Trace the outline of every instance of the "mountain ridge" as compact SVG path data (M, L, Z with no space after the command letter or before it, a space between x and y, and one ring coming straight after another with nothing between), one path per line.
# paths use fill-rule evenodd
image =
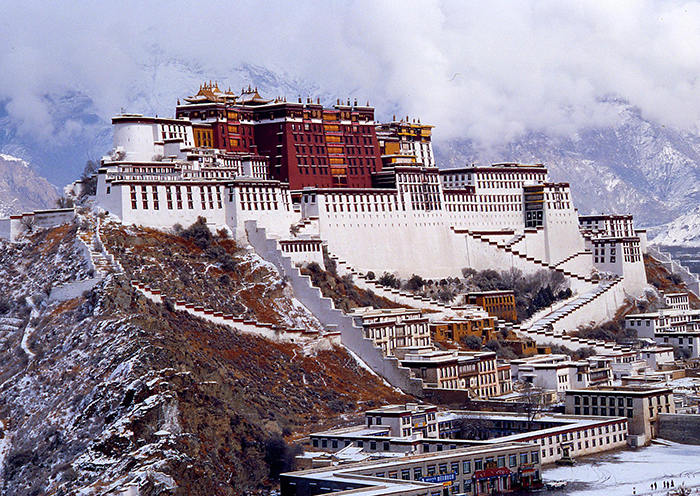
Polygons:
M23 159L6 154L0 154L0 218L29 211L54 207L59 196L55 187L44 178L36 173L30 164Z

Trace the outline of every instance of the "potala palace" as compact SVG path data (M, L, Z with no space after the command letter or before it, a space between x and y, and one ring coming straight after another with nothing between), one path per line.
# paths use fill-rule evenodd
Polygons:
M359 495L439 496L445 494L484 494L542 487L541 466L631 446L644 446L654 439L684 440L686 414L697 411L696 395L666 383L696 375L700 344L700 322L695 297L681 292L650 294L643 257L647 252L646 231L635 228L631 215L581 215L575 207L568 183L551 182L544 164L499 163L439 169L431 143L433 127L407 117L376 123L373 106L338 100L330 109L312 100L265 99L252 87L235 94L208 82L195 95L178 101L174 118L121 113L113 118L114 146L91 179L73 184L73 191L90 184L80 195L80 207L38 211L0 220L0 238L25 243L34 227L45 228L71 222L86 266L84 278L50 286L46 299L54 303L79 298L113 275L127 275L134 294L222 328L297 347L302 352L345 348L356 362L402 392L426 404L387 405L366 411L365 423L310 434L310 450L297 458L305 470L281 475L281 495L302 496L348 490ZM271 318L268 313L206 296L230 292L229 282L221 291L172 272L188 290L172 290L161 270L143 273L148 261L182 260L168 249L161 260L148 255L128 262L140 236L183 241L199 258L201 246L193 250L193 230L219 240L257 267L267 266L272 284L290 295L291 308L302 309L305 320ZM440 301L397 279L442 279L445 285L474 273L468 269L531 274L557 281L557 297L530 307L520 316L521 290L516 286L463 286ZM594 326L624 317L625 336L604 341ZM324 287L319 275L347 284L341 298ZM191 271L198 274L225 263L218 258ZM127 247L114 243L114 230L135 243ZM377 275L396 275L394 287L380 284ZM348 306L344 295L374 293ZM559 404L560 414L527 410ZM271 298L256 292L253 298L268 310ZM459 410L439 411L437 405L460 405ZM235 264L218 281L238 273ZM170 230L171 234L126 226ZM464 429L469 423L479 426L476 433ZM201 218L217 236L206 233ZM658 297L653 308L641 306ZM670 275L677 275L669 257Z
M431 141L432 127L408 118L376 123L372 106L338 101L331 109L310 101L265 100L251 87L237 95L206 83L196 95L177 103L176 118L146 117L130 113L114 117L114 151L102 160L97 189L96 205L119 217L123 223L165 228L192 223L202 215L212 227L230 229L238 240L246 241L251 229L261 229L297 262L319 259L320 245L358 271L392 272L404 277L413 274L434 278L460 275L463 268L518 268L526 272L546 268L564 273L575 290L587 289L603 276L621 276L625 292L638 296L646 282L641 254L645 249L645 233L634 229L631 216L582 216L576 211L568 184L549 182L545 166L502 163L487 166L471 165L457 169L440 169L435 162Z

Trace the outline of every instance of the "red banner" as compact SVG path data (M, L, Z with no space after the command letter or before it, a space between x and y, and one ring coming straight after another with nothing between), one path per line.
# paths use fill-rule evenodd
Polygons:
M502 476L511 474L511 472L508 468L504 467L496 468L485 469L480 471L476 471L473 477L477 479L489 478Z

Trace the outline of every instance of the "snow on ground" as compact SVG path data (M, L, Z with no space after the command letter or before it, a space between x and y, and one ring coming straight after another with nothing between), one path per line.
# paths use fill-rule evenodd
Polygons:
M31 309L30 318L24 330L23 335L21 342L21 347L23 351L27 354L30 360L35 358L35 353L30 350L28 343L34 330L32 323L34 319L39 316L39 312L36 308L33 302L32 298L28 297L25 300L28 305Z
M574 467L555 467L543 469L543 478L547 481L559 480L570 482L565 488L559 491L551 491L546 494L558 495L585 496L666 495L668 490L663 488L663 481L673 480L676 488L683 482L687 488L700 488L700 446L669 443L669 446L655 445L640 449L620 451L579 459ZM657 481L658 489L651 491L650 485Z
M3 479L3 474L4 462L7 455L11 447L11 440L9 432L6 430L4 422L0 419L0 434L3 436L0 439L0 481L4 480Z

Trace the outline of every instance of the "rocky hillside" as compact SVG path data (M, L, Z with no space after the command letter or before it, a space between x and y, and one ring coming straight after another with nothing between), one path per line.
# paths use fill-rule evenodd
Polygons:
M244 261L252 256L230 247L235 266L221 267L221 263L185 240L170 244L171 255L158 252L164 240L158 232L142 231L132 245L115 226L103 237L105 245L119 252L126 274L110 274L92 290L65 302L50 301L47 295L53 284L91 277L73 225L33 234L23 245L0 244L0 283L4 289L0 310L0 494L10 495L120 494L125 485L135 484L142 494L242 494L274 487L269 467L278 457L286 457L282 437L288 442L321 424L332 425L368 406L406 400L360 366L347 352L322 340L303 346L269 341L253 335L244 335L152 302L133 290L129 280L150 274L149 264L182 266L179 272L168 272L163 284L183 285L185 275L216 270L233 273L226 286L231 293L258 285L271 309L269 315L280 315L295 304L268 267L256 269ZM192 280L186 285L194 296L199 281ZM215 299L216 305L235 305L234 301ZM245 307L250 301L242 296L238 302ZM257 315L256 307L244 310ZM217 287L204 287L202 294Z
M37 209L53 208L58 197L57 189L45 179L37 174L26 161L10 155L0 154L0 218Z

